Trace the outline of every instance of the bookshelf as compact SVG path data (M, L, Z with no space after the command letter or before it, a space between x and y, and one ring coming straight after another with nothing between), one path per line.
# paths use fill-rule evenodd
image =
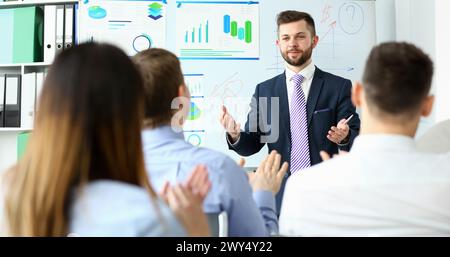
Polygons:
M59 4L63 4L76 3L80 1L78 0L17 0L19 1L14 1L0 2L0 9L5 8L11 8L25 6L45 5Z
M0 132L23 132L30 131L33 129L31 128L0 128Z
M22 110L26 110L25 112L21 111L21 120L20 127L0 127L0 172L4 170L15 163L17 159L18 136L22 133L32 131L33 127L32 117L34 117L34 108L39 90L42 85L43 80L48 69L51 64L51 61L43 62L29 62L9 63L3 59L3 63L0 63L0 77L4 78L5 74L20 75L21 81L21 100L20 105ZM42 7L45 16L46 6L57 5L67 5L79 3L79 0L19 0L13 1L0 2L0 11L4 11L8 9L38 6ZM31 110L29 106L24 107L24 94L30 94L34 94L27 99L33 99ZM32 87L28 87L30 76L36 76ZM27 122L23 122L22 117L25 117L24 112L29 118ZM45 29L43 33L45 34Z

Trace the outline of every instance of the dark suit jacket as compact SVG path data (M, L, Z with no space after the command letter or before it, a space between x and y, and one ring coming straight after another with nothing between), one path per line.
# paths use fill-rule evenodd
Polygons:
M351 81L320 70L316 67L313 79L307 100L307 109L309 144L311 163L313 165L321 162L320 151L324 150L330 154L338 153L338 149L349 151L354 139L358 135L360 127L360 120L351 101ZM245 127L245 131L241 132L240 139L233 145L229 144L229 149L233 150L243 156L249 156L259 151L267 142L269 151L276 150L282 155L282 161L290 162L291 150L290 117L285 73L284 73L257 85L251 104L251 109L248 115ZM351 114L355 115L348 123L350 128L348 145L339 146L326 138L327 134L331 127L336 125L342 119L347 119ZM279 214L285 183L291 172L288 172L276 197L277 210ZM279 115L278 123L276 115ZM277 104L277 97L280 104Z

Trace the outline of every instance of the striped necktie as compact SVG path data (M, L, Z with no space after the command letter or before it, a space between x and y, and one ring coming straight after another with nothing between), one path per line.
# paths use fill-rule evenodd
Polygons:
M294 85L294 90L291 101L290 112L290 120L291 142L291 153L290 170L292 174L300 170L311 166L310 159L307 119L306 100L304 93L301 87L301 84L304 78L304 77L296 73L291 79Z

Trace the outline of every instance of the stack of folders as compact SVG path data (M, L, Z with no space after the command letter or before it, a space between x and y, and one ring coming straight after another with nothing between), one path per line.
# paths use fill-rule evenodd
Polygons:
M0 33L1 37L0 44L0 63L5 64L35 62L42 61L43 55L42 37L43 23L43 12L41 7L34 6L32 7L8 8L0 9Z
M25 129L32 129L33 127L36 110L36 105L39 97L46 73L42 72L34 72L30 73L26 73L22 76L17 74L8 74L0 75L0 127L19 127Z
M21 127L21 76L17 74L5 74L0 76L0 127Z
M44 8L44 62L52 62L56 54L65 49L72 47L75 43L75 25L76 9L77 4L68 4L64 5L45 5Z
M66 5L52 5L10 8L6 8L0 9L0 33L1 37L0 44L0 63L4 64L21 63L39 62L43 61L48 63L52 62L56 54L63 49L72 47L75 42L75 21L77 4L68 4Z

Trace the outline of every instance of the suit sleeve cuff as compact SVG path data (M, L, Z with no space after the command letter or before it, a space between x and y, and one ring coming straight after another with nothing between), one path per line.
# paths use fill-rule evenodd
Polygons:
M343 147L347 146L350 143L351 131L350 129L349 132L347 136L344 140L341 141L341 143L337 143L337 144L339 147ZM345 143L342 143L343 142Z
M240 140L240 135L239 138L235 141L237 142L231 143L231 139L228 133L226 133L226 139L229 145L233 147L237 145L238 145L238 144Z

